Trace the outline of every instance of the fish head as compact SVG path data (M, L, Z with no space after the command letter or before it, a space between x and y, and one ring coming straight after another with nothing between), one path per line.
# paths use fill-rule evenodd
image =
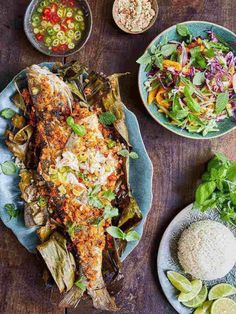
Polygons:
M37 65L31 65L27 70L28 85L31 96L36 110L41 111L57 111L66 112L70 113L72 109L73 97L71 92L69 88L65 82L59 77L55 74L49 71L46 67L42 67Z

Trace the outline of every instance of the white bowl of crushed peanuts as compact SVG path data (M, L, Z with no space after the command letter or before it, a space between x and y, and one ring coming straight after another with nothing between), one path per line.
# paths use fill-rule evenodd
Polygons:
M130 34L139 34L144 32L151 28L155 22L157 18L158 14L158 4L156 0L115 0L113 7L113 17L115 22L120 29Z

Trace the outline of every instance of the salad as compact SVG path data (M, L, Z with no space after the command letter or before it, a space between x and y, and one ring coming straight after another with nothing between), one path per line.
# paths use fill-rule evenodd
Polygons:
M153 45L136 61L140 64L146 65L147 78L145 85L148 95L147 101L149 105L155 103L159 111L166 115L169 119L171 124L173 124L192 133L199 133L205 136L210 132L215 132L219 131L217 123L229 117L235 118L236 102L236 75L235 68L236 58L229 44L212 31L207 31L207 38L193 37L188 27L184 24L177 24L176 31L182 40L178 41L168 41L166 38L159 46Z

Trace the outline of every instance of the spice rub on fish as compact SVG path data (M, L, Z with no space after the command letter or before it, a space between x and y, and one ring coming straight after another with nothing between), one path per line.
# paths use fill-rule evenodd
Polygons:
M85 291L91 296L94 307L103 310L115 311L118 309L105 284L103 275L113 271L112 281L120 279L120 264L119 257L124 247L127 231L131 241L139 236L131 229L141 220L141 213L137 203L131 193L128 181L128 162L129 154L128 133L124 121L123 106L119 95L118 82L117 76L107 78L93 72L89 73L78 62L58 68L56 74L35 64L27 69L28 92L22 93L23 98L28 101L26 108L29 124L33 129L33 135L30 139L27 148L31 150L35 165L31 167L25 165L21 172L21 178L20 187L23 199L27 202L26 221L39 226L38 234L42 243L38 245L38 249L60 291L66 293L60 305L67 307L76 307ZM35 219L35 215L40 215L41 219ZM121 237L115 234L120 232Z

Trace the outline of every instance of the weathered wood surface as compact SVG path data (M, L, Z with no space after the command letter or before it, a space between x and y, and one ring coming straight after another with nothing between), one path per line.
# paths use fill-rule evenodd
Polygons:
M90 0L94 18L94 24L92 36L82 51L69 59L78 58L96 70L110 74L114 72L131 72L131 74L122 80L121 89L124 102L137 116L145 144L153 162L155 172L153 186L154 199L152 208L146 223L144 235L139 245L127 259L124 263L125 286L117 298L118 303L121 307L120 314L132 313L139 314L169 314L176 313L168 303L162 292L158 282L156 270L156 256L160 239L169 222L182 208L193 201L194 190L207 162L215 151L222 151L230 158L236 159L236 132L231 133L219 139L202 141L196 141L182 138L169 132L153 121L144 108L139 96L137 84L138 65L134 62L142 53L147 45L159 32L176 23L188 20L205 20L217 23L236 31L236 8L235 1L229 0L194 0L190 1L182 0L159 0L160 10L159 19L153 28L145 34L132 36L122 33L113 22L111 12L113 0ZM39 314L43 313L58 314L64 313L56 305L58 295L55 291L51 297L50 292L45 290L40 274L40 266L35 257L26 252L10 232L0 223L1 236L0 249L0 313L7 314ZM23 32L22 19L28 1L20 0L0 1L1 20L0 25L0 63L1 67L0 84L1 90L18 71L33 63L39 63L50 59L38 52L31 46ZM82 313L101 313L82 303L77 311L68 310L69 314Z

